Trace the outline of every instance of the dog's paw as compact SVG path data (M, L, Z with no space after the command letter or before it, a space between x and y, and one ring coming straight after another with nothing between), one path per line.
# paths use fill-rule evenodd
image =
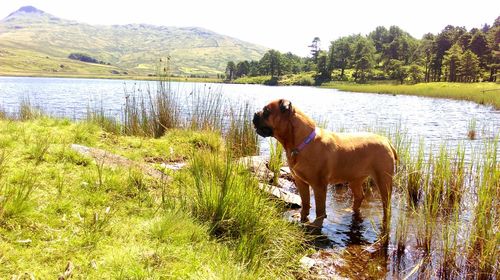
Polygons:
M310 235L311 234L317 235L321 234L322 226L322 225L315 224L314 222L307 222L303 224L304 227Z

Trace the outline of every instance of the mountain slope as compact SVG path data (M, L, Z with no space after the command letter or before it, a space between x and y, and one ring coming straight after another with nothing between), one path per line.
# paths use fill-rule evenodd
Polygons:
M105 71L126 72L139 75L154 74L159 58L170 56L171 69L173 73L187 75L191 74L212 75L224 72L227 61L256 60L261 58L267 48L245 42L198 27L171 27L137 24L104 26L86 24L59 18L29 6L12 13L0 22L0 71L6 71L5 62L12 68L22 71L11 64L18 64L31 68L23 70L47 72L45 63L29 66L29 63L19 63L28 53L40 60L47 59L55 60L55 65L69 63L67 58L70 53L83 53L111 65L92 65ZM71 61L73 63L81 64L83 68L88 67L87 63ZM65 71L64 67L59 67L51 71Z

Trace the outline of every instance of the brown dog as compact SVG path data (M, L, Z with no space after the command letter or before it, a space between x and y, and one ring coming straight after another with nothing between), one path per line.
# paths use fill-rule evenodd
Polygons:
M290 101L281 99L272 102L265 106L262 111L255 113L253 123L258 134L263 137L275 137L282 145L286 152L286 156L302 201L301 222L307 222L310 208L310 193L309 186L312 187L316 203L316 218L312 225L321 227L326 214L325 209L327 186L331 184L348 182L354 197L352 208L357 213L364 197L363 183L367 177L373 178L380 192L384 210L384 219L390 209L390 200L392 189L392 180L397 154L387 138L371 133L333 133L326 130L317 128L313 120L291 105Z

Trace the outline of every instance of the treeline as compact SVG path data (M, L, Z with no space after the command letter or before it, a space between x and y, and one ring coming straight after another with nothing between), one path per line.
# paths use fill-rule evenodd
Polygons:
M296 74L302 72L312 71L316 69L316 67L311 59L300 57L289 52L284 54L281 53L275 50L270 50L258 61L243 61L236 63L232 61L227 63L225 79L230 80L246 76L256 77L254 76L264 76L279 77L286 74Z
M110 63L107 63L103 61L98 60L88 55L80 53L71 53L68 57L69 59L78 60L83 62L99 64L108 65L110 65Z
M314 38L310 47L312 56L305 58L296 56L290 53L282 54L275 50L268 51L260 61L254 61L228 62L226 69L226 79L231 80L242 77L249 76L269 75L278 78L282 75L313 71L316 83L320 83L331 80L352 81L361 83L371 80L397 80L401 83L407 82L411 83L441 81L458 82L496 81L498 69L500 65L500 16L491 26L486 24L481 28L473 28L469 30L462 27L448 25L437 35L429 33L424 35L420 40L414 38L408 33L396 26L392 26L388 29L382 26L377 27L374 31L365 36L359 34L342 37L332 42L327 50L321 50L319 37Z

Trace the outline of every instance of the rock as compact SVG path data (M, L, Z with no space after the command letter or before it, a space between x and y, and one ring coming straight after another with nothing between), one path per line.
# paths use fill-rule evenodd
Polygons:
M129 167L137 168L143 171L148 175L157 179L167 180L169 179L165 174L149 165L141 163L139 163L119 155L117 155L101 149L88 147L86 146L76 144L72 144L71 148L81 154L92 157L99 163L102 163L109 166L114 167L118 166L123 167Z
M165 169L167 169L175 171L179 170L183 168L187 165L185 162L176 162L174 163L162 163L160 164L160 168Z
M263 190L288 204L292 207L301 207L301 197L289 190L295 188L290 186L290 184L294 184L291 181L281 178L278 181L278 186L273 186L268 184L262 183L259 184L259 188ZM267 167L268 158L261 156L250 156L248 157L240 158L238 162L245 166L258 177L260 181L265 182L269 182L273 178L273 174ZM285 169L281 171L285 173L290 169L288 168L284 168Z
M285 190L282 188L266 184L260 183L259 184L259 188L263 190L288 204L293 207L300 207L301 205L301 200L299 195L290 192Z
M306 270L310 270L316 263L317 262L313 259L309 257L305 256L304 256L300 259L300 263L303 269L304 268Z
M273 174L267 167L268 158L261 156L248 156L250 157L246 157L240 158L238 162L246 167L258 177L261 181L268 182L273 178Z

